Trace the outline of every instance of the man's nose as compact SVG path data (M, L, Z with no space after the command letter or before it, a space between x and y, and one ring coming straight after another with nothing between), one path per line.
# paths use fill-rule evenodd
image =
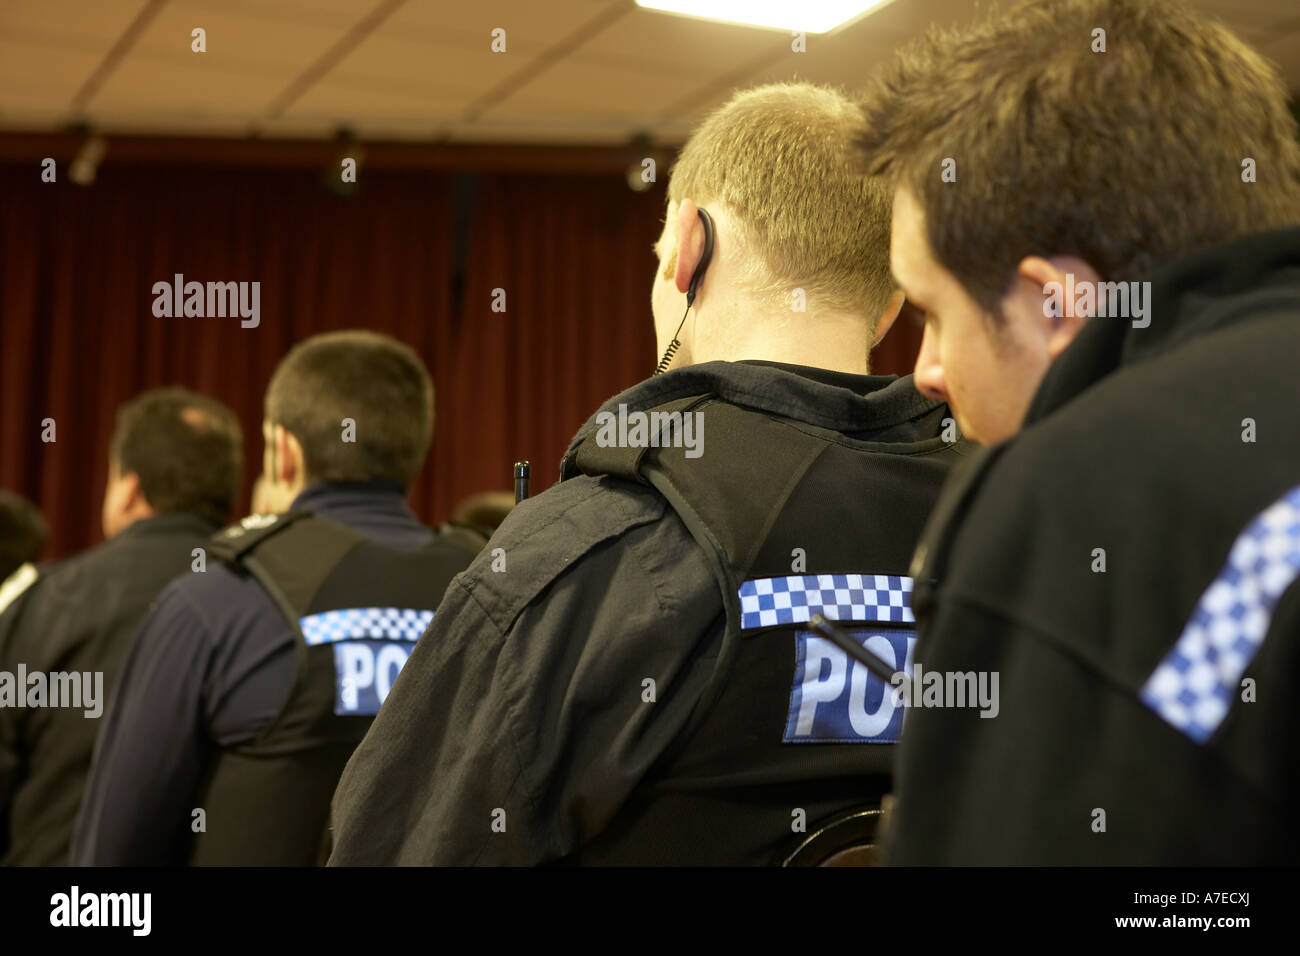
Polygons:
M927 397L932 399L947 402L949 397L946 388L942 367L939 360L936 338L929 323L924 328L922 341L914 370L914 383L917 390Z

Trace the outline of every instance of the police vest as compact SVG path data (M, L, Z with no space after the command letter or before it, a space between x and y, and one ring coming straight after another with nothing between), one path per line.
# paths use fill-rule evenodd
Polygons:
M915 638L909 562L955 453L939 437L942 405L916 420L906 443L854 441L841 433L731 405L708 395L676 400L654 410L664 415L702 413L710 437L707 452L691 459L682 447L602 447L589 436L565 460L569 474L609 475L652 486L663 495L711 560L725 615L714 672L674 750L664 756L652 781L635 793L616 824L583 850L582 862L644 862L625 855L624 849L654 845L653 861L706 862L713 860L777 863L804 831L840 813L877 804L886 792L904 714L900 694L830 642L807 630L814 613L846 624L856 639L899 670L910 673ZM754 833L771 835L754 855ZM727 834L739 834L746 845L726 846Z
M196 835L189 860L191 865L314 865L321 861L330 803L344 766L365 733L419 637L428 626L449 580L468 565L471 552L438 539L419 550L401 551L382 546L339 523L299 511L279 516L254 516L216 535L209 551L241 573L255 577L296 631L297 680L279 715L255 738L218 751L197 805L205 810L205 831Z

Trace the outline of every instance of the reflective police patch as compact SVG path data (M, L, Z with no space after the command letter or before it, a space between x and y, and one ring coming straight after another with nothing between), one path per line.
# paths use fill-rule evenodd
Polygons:
M371 607L332 610L302 617L299 624L307 644L311 646L354 638L383 638L414 641L426 630L434 615L434 610Z
M906 576L851 573L797 575L746 580L739 589L742 630L808 622L814 614L820 613L829 620L848 621L910 623L914 621L910 603L914 580Z
M396 641L390 640L354 640L334 644L334 651L337 680L334 713L342 715L375 715L385 700L393 683L415 646L416 641Z
M381 608L354 608L326 611L301 618L299 624L308 645L333 644L336 676L336 696L334 713L340 715L373 715L377 713L398 674L434 616L434 611L425 609Z
M895 693L895 687L888 685L831 642L811 632L796 631L796 666L784 743L895 743L899 740L905 707ZM888 663L911 676L916 632L910 629L853 629L847 632Z
M1275 607L1284 592L1300 577L1300 489L1298 485L1255 518L1236 538L1224 567L1203 594L1175 645L1153 672L1140 692L1140 699L1169 724L1199 744L1208 741L1226 717L1240 689L1240 679L1265 640Z

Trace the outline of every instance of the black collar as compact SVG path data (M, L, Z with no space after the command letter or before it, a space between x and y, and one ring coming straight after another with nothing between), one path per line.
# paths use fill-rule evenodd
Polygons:
M1136 329L1129 318L1094 317L1050 367L1031 402L1025 420L1026 426L1044 417L1120 367L1135 364L1171 350L1188 340L1255 318L1265 311L1300 312L1300 227L1256 234L1205 249L1151 272L1149 326Z

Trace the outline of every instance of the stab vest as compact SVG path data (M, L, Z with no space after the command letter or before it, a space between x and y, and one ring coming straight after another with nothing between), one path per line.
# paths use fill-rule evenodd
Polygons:
M852 809L877 806L889 787L896 740L902 730L903 708L890 687L834 645L806 629L813 613L844 623L858 640L909 674L916 635L910 606L909 562L950 465L960 455L938 437L946 407L939 405L877 433L889 442L853 440L844 434L733 405L707 395L670 401L654 412L704 415L709 444L693 459L680 447L602 447L589 435L565 459L566 474L608 475L652 486L662 494L711 561L725 619L712 671L686 729L608 829L580 852L582 863L777 863L800 839L801 814L809 834L818 822Z
M338 523L300 511L278 516L253 516L213 537L209 553L258 581L294 628L297 663L297 679L279 715L254 738L217 751L197 805L205 810L207 828L195 837L189 859L191 865L314 865L321 862L331 798L347 761L368 730L395 677L431 620L449 581L468 565L473 552L439 538L422 548L407 552L385 547Z

